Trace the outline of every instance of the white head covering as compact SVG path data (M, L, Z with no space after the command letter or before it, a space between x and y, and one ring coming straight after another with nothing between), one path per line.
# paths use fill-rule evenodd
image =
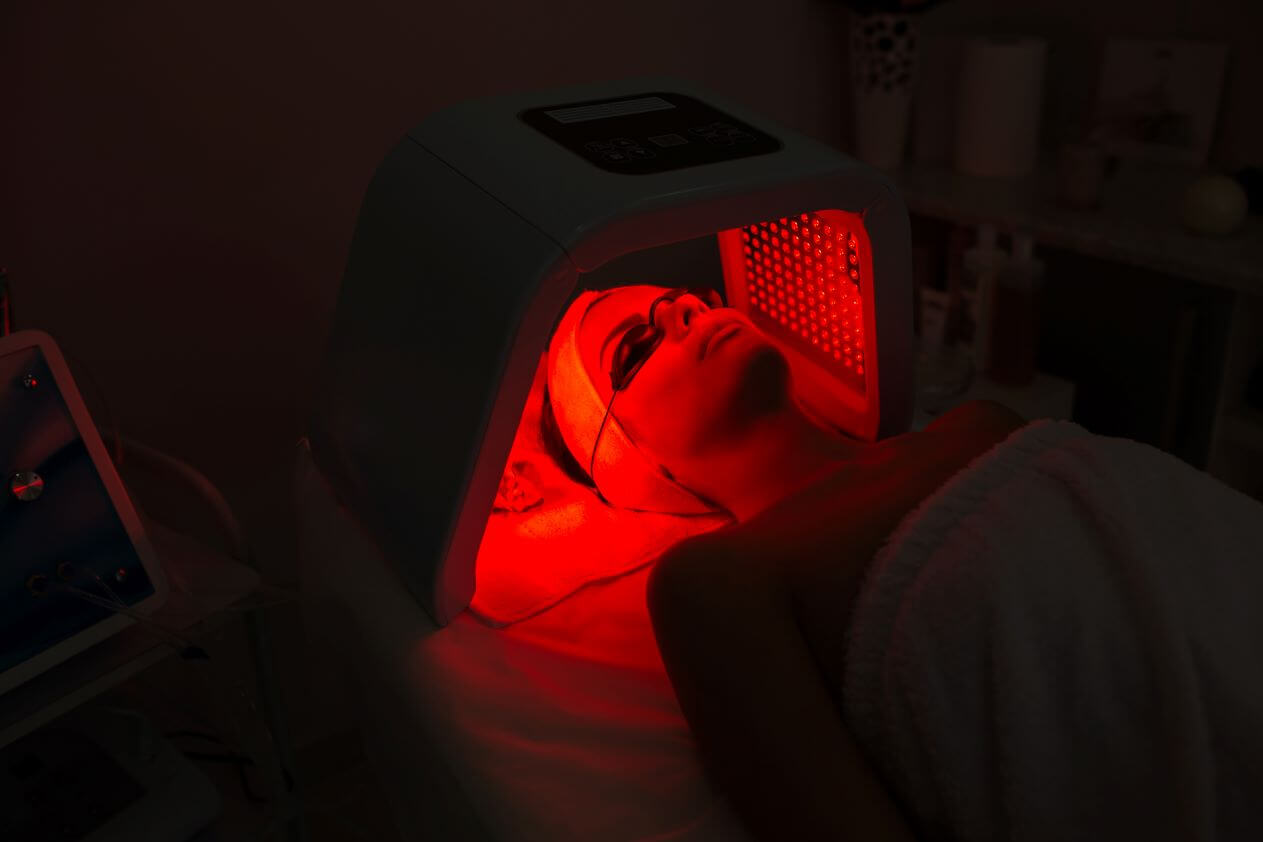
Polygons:
M561 320L550 342L548 358L548 389L557 426L568 449L586 472L591 464L592 479L606 500L618 507L663 513L682 514L714 513L716 509L670 478L659 464L638 447L611 411L602 431L601 424L606 415L611 386L598 387L593 377L608 377L608 373L590 371L580 347L580 329L591 305L610 295L624 295L644 302L646 313L650 301L668 289L638 284L603 292L585 291L574 300ZM594 457L593 447L597 445L598 430L600 434L599 446Z

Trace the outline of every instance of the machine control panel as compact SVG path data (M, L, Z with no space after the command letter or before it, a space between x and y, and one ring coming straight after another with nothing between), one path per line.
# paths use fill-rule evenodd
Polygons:
M20 332L0 340L0 560L0 695L16 680L10 672L90 628L115 612L68 594L69 587L123 608L132 608L155 594L155 584L147 574L146 558L133 540L131 508L119 509L126 496L62 360L48 347Z
M781 141L692 97L666 92L653 92L610 99L554 105L527 110L520 116L525 122L568 149L606 171L632 175L655 173L775 152L781 148Z

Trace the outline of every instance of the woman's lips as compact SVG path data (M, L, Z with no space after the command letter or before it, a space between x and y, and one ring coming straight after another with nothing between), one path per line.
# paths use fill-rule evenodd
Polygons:
M718 328L707 340L704 352L704 356L709 355L717 345L742 328L740 322L732 322Z

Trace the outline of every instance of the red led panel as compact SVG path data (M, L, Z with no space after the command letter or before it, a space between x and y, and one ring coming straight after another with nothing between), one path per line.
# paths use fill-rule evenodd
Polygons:
M858 217L838 211L818 211L747 226L738 230L745 270L744 285L751 319L770 335L784 339L810 359L823 366L861 395L865 392L865 320L862 291L865 287L864 267L871 264L863 253L867 240Z

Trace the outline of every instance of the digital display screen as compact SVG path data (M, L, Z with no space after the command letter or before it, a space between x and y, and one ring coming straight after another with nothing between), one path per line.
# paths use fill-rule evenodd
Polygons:
M527 123L582 158L606 171L631 175L656 173L770 153L782 148L779 140L695 98L668 92L652 92L603 100L559 104L528 110L520 116Z
M658 96L652 96L626 100L622 100L550 110L543 112L558 122L564 124L631 115L675 108L673 104Z

